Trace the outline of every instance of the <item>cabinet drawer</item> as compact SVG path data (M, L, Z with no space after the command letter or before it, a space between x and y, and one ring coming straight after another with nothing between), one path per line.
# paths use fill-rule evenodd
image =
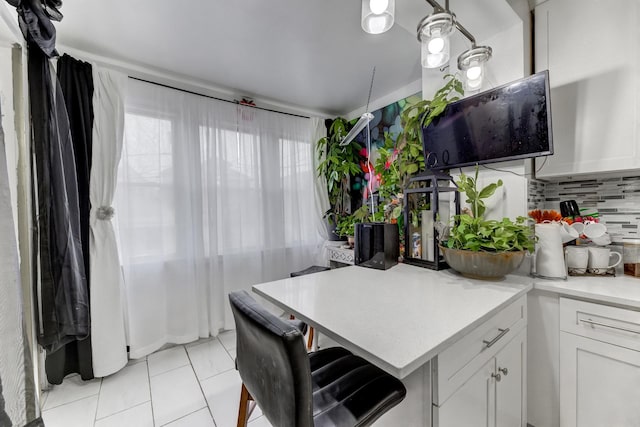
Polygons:
M433 403L438 405L443 403L479 369L525 327L527 322L526 312L527 308L526 295L519 299L492 317L438 355L432 366L432 372L434 385L433 396Z
M634 350L640 351L640 311L637 311L560 297L560 327L561 331L602 341Z

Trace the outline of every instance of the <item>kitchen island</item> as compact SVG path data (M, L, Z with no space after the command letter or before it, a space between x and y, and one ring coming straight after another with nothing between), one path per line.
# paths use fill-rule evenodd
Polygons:
M526 356L526 293L532 288L533 278L509 275L504 281L492 282L467 279L450 270L434 271L404 264L383 271L354 266L257 285L253 287L254 292L277 306L303 320L336 342L402 380L408 388L407 398L402 404L382 417L376 425L436 426L463 425L467 417L475 418L484 416L492 424L497 424L501 417L518 418L518 426L526 421L526 387L524 363ZM500 354L508 350L512 341L514 359L511 373L500 365ZM503 405L498 402L501 393L497 386L501 380L506 384L512 382L517 392L510 391L502 400L510 400ZM465 411L458 410L461 405L465 407ZM517 409L512 402L515 397Z

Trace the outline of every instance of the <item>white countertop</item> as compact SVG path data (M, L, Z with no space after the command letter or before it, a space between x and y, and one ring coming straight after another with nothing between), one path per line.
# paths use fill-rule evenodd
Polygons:
M385 271L353 266L256 285L252 288L255 292L286 311L307 322L346 348L364 357L398 378L403 378L506 306L532 289L534 278L519 276L508 276L503 282L489 282L467 279L450 270L436 271L404 264L399 264Z
M561 280L552 280L536 279L534 287L536 289L554 292L563 295L592 300L598 302L624 306L633 308L640 309L640 278L636 278L626 275L621 275L616 277L570 276L567 281Z

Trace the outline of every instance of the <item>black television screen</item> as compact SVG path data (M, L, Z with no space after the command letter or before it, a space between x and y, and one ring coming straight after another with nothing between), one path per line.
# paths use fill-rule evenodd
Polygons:
M452 103L423 130L423 145L427 167L433 170L439 170L478 164L549 155L553 153L548 71L543 71L533 75Z

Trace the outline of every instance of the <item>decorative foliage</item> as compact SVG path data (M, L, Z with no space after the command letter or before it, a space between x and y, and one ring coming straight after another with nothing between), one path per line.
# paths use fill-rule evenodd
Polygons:
M356 141L342 147L340 144L348 132L348 122L342 118L336 118L333 122L329 130L329 136L320 139L317 144L317 150L319 154L324 154L324 158L317 168L318 174L326 178L328 192L331 209L325 215L339 218L347 214L347 210L343 203L345 199L349 196L350 177L362 173L360 166L360 152L362 148Z
M483 215L486 209L484 200L493 195L497 189L504 184L500 181L490 184L479 191L477 187L478 167L476 167L475 177L471 178L462 173L459 179L456 183L460 192L466 195L466 201L471 207L471 214L466 213L454 216L454 225L450 229L446 247L474 251L487 251L491 252L528 250L533 253L535 240L531 228L527 223L528 218L520 216L514 222L505 217L501 221L493 220L486 220Z

